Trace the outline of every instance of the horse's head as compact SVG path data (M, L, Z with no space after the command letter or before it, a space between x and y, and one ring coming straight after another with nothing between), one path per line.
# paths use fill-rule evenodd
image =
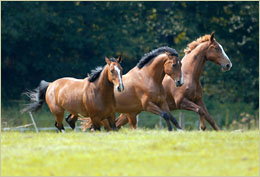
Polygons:
M221 66L222 67L222 71L227 71L231 69L232 65L232 64L229 58L226 54L222 46L216 41L214 36L214 32L213 32L210 37L209 47L208 48L206 54L206 58L211 61L212 61L217 64Z
M166 51L167 59L164 65L164 72L172 78L175 82L176 87L178 87L182 86L184 82L182 73L181 68L182 65L180 59L177 57L179 56L171 55L167 52Z
M113 83L114 85L115 86L116 86L118 91L121 92L124 90L124 86L122 80L122 68L120 64L121 60L121 56L120 55L117 59L111 58L112 59L108 59L106 56L105 59L109 67L108 73L108 77L109 81Z

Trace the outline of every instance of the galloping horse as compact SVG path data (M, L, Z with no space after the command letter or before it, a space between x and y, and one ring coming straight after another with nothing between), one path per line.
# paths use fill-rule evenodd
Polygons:
M171 131L172 127L169 121L173 123L177 129L181 129L177 121L171 114L168 105L166 101L166 95L162 83L164 76L167 75L174 80L176 87L180 87L183 83L183 79L181 69L181 63L178 57L178 53L174 49L167 47L162 47L152 51L144 56L135 67L122 77L125 87L125 91L120 93L116 92L115 95L116 103L116 107L115 111L121 113L126 113L119 115L127 117L130 123L130 127L136 128L136 121L135 116L142 111L147 111L163 117L166 121L169 131ZM89 127L91 123L88 119L83 123L85 127ZM107 128L106 121L102 121L103 125Z
M41 81L40 86L33 91L26 92L26 95L30 97L33 102L28 105L28 107L24 108L22 112L32 111L36 111L40 109L46 99L46 101L49 107L56 120L55 125L58 129L58 130L63 132L64 128L62 123L64 114L64 110L66 110L72 114L76 119L79 114L85 116L90 117L93 123L94 129L100 130L100 121L107 119L109 120L110 126L115 127L115 107L116 103L114 95L114 86L116 86L118 92L122 92L124 88L122 80L122 68L119 63L121 60L121 56L117 60L113 58L105 58L107 64L103 68L101 67L96 68L96 70L92 70L90 76L84 79L64 78L59 79L51 83L43 81Z
M182 68L183 76L185 81L183 87L175 87L174 82L170 77L166 76L163 81L163 86L167 95L167 102L169 106L170 110L182 109L197 112L200 116L200 129L204 131L206 127L204 120L205 118L215 130L219 130L219 129L215 122L208 112L206 107L203 101L203 90L200 82L200 78L202 70L206 61L211 61L216 64L220 65L223 71L227 71L231 69L232 65L230 60L224 51L223 47L215 40L214 33L210 35L205 35L190 43L184 51L185 55L182 60ZM124 117L120 117L120 120L117 121L117 126L121 126L127 123L128 120Z

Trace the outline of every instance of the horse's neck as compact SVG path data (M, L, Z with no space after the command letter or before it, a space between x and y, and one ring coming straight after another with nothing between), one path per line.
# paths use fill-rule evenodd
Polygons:
M159 56L158 56L159 58L155 57L157 58L153 59L152 63L147 66L144 69L148 71L143 74L149 75L147 76L150 78L156 83L161 85L162 83L162 81L165 75L164 69L165 57Z
M182 61L182 72L187 76L190 78L194 79L195 81L199 81L200 79L201 74L206 61L206 55L207 43L205 42L196 47L192 52L184 56L183 60Z
M106 66L101 73L99 79L98 77L97 85L98 89L99 89L102 96L102 97L106 96L105 97L113 96L114 92L113 91L114 86L113 83L110 82L108 78L108 70L109 68L106 64Z

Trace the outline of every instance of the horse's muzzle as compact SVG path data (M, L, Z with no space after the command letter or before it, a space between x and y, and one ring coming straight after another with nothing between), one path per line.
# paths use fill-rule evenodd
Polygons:
M230 64L228 64L222 65L222 71L225 72L230 70L232 66L231 62Z

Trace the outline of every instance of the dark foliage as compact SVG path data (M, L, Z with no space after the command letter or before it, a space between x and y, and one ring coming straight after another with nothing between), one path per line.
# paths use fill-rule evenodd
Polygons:
M216 99L224 103L229 102L236 103L243 102L253 106L258 110L259 99L259 2L233 1L215 2L115 2L6 2L1 3L1 21L2 59L1 63L2 89L2 106L6 105L8 101L21 99L21 93L27 88L35 88L42 79L51 81L64 77L84 78L91 69L104 64L104 57L122 55L124 72L129 71L145 53L161 46L168 46L176 49L182 58L184 54L183 50L188 43L201 36L214 31L216 39L223 47L232 62L233 66L229 72L222 73L217 65L210 62L206 63L201 78L206 99L210 101Z

